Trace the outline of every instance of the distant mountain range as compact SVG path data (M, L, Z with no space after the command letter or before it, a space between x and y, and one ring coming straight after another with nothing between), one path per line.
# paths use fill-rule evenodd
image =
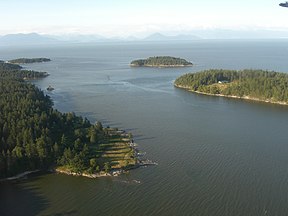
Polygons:
M66 35L45 35L34 33L25 34L19 33L21 34L10 34L2 36L0 36L0 46L18 46L23 45L21 46L42 45L58 44L77 43L99 42L102 42L121 41L121 39L115 38L107 38L97 35L80 35L76 34Z
M158 33L156 33L144 38L138 38L131 36L127 38L118 38L116 37L112 38L108 38L98 35L81 35L77 34L65 35L55 36L57 35L42 35L35 33L28 34L9 34L4 36L0 36L0 45L12 46L12 45L16 46L21 45L37 45L67 43L77 43L100 42L109 42L132 41L168 41L191 40L200 39L199 37L191 35L186 35L168 36Z
M12 46L25 45L32 45L51 44L59 43L62 41L45 36L34 33L29 33L31 34L10 34L3 36L0 37L0 45Z
M143 39L145 41L176 41L191 40L195 40L200 39L202 38L197 36L191 35L186 35L182 34L174 36L167 36L159 33L155 33Z
M74 43L104 42L112 42L135 41L143 42L148 41L158 41L156 42L165 41L187 41L205 39L258 39L281 38L288 38L288 31L281 31L259 30L252 31L244 30L221 30L214 29L210 30L195 30L190 32L186 34L179 34L174 36L170 36L159 33L155 33L148 36L144 38L139 38L131 36L126 38L122 38L118 37L108 38L98 35L83 35L79 34L55 35L41 35L36 33L22 34L9 34L4 36L0 36L0 46L1 46L38 45Z
M64 35L46 35L46 37L49 37L55 39L59 41L66 42L70 42L81 43L81 42L85 43L87 42L104 41L108 40L108 39L104 37L99 35L95 35L75 34L66 34Z

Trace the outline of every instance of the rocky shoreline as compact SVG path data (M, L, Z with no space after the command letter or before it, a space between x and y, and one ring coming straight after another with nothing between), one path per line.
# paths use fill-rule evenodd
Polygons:
M241 99L253 101L269 103L273 104L282 105L288 105L288 103L284 102L277 101L265 100L257 98L255 98L247 96L240 97L240 96L231 95L215 94L208 93L197 91L191 90L189 87L185 86L178 85L174 84L175 87L177 88L184 89L193 93L195 93L205 95L213 96L224 97L228 98Z
M79 176L91 178L110 177L108 176L118 176L123 173L124 173L124 170L118 170L112 171L108 173L104 172L94 173L95 174L82 173L78 173L67 170L63 170L63 169L56 168L54 171L56 173L62 174L75 176Z
M72 171L59 168L57 168L49 171L56 173L74 176L84 177L91 178L96 179L94 178L109 177L116 177L122 174L129 173L129 170L135 169L139 167L144 166L144 167L153 165L157 165L159 164L150 160L146 159L147 160L139 160L139 162L133 166L130 167L126 169L116 169L106 173L107 172L102 171L97 173L89 174L91 173L82 173L72 172Z

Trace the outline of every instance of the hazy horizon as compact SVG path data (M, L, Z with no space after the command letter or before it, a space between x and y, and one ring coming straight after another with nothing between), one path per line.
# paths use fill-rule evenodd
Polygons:
M136 36L132 34L133 35L121 36L108 36L97 34L74 33L52 34L46 34L35 32L29 32L25 33L21 32L10 34L0 35L0 43L10 42L9 45L13 45L11 43L17 42L24 43L28 40L35 44L39 40L45 40L43 41L52 40L49 42L55 42L68 41L81 42L122 41L178 41L192 40L215 39L288 39L288 31L260 30L248 31L250 30L242 30L220 29L197 29L186 32L154 32Z
M225 0L218 0L217 2L210 0L200 2L195 0L188 0L168 1L160 0L154 1L150 0L142 1L120 0L98 1L86 0L80 1L66 0L58 1L54 0L41 2L34 0L21 1L19 0L1 1L2 11L0 15L0 19L6 21L1 23L0 35L35 32L39 34L58 35L100 35L104 37L144 37L157 32L168 35L189 34L194 31L228 30L249 32L262 31L274 31L287 32L288 24L286 21L288 17L288 12L286 8L279 7L280 1L264 1L256 0L252 2L247 0L233 2Z

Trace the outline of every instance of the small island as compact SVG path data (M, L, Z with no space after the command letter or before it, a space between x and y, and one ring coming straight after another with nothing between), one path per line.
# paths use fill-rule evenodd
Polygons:
M17 59L9 60L8 63L17 64L24 64L37 63L48 62L52 60L48 58L19 58Z
M180 58L173 57L169 56L158 56L154 57L150 57L146 59L140 59L132 61L130 64L131 67L183 67L192 66L193 64L184 59Z
M259 70L232 70L212 69L196 73L189 73L181 76L175 80L174 85L176 87L188 90L197 93L216 96L220 96L252 100L277 104L288 105L288 74L279 72Z
M48 91L53 91L54 90L54 86L53 88L50 84L46 89Z

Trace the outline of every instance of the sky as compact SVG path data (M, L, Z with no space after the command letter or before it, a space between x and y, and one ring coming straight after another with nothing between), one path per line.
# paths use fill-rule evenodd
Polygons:
M47 0L43 1L39 0L0 0L0 35L19 33L29 33L34 32L42 34L58 35L69 34L96 34L108 37L122 37L146 35L157 32L175 34L186 33L190 31L202 29L218 29L249 30L253 31L262 29L288 31L288 8L277 6L284 1L274 0L164 0Z

